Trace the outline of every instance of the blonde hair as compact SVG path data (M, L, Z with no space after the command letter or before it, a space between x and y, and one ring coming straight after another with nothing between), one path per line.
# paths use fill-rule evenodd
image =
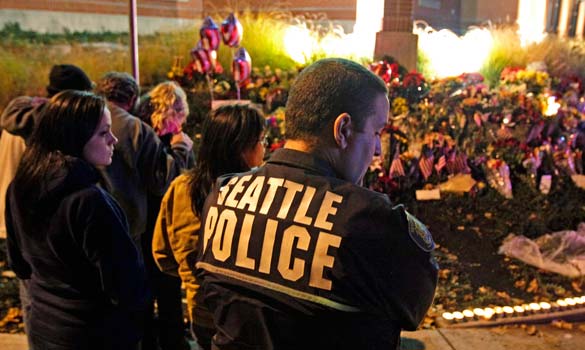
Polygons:
M185 110L185 114L189 115L189 109L185 92L179 85L172 81L169 81L158 84L149 94L152 111L150 118L150 123L155 130L162 130L164 127L164 121L172 115L170 112L172 111L177 100L179 100L183 103Z

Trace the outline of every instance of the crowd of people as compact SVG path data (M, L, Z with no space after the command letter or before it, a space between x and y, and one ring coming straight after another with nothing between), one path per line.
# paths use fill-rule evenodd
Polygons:
M0 158L6 166L0 167L0 200L7 245L8 263L19 279L26 332L30 349L190 349L183 316L182 290L184 286L191 334L201 349L399 349L401 330L416 330L432 303L439 269L433 256L434 242L426 226L386 196L364 188L361 182L373 157L381 154L380 133L386 125L389 107L387 87L381 79L360 64L344 59L331 58L317 61L302 71L291 88L286 105L286 144L265 160L265 119L261 110L249 104L228 104L211 111L202 124L200 145L195 153L192 138L181 130L189 112L186 93L175 82L162 82L143 95L133 77L124 72L108 72L95 83L75 65L55 65L51 71L46 97L19 97L8 103L0 118Z

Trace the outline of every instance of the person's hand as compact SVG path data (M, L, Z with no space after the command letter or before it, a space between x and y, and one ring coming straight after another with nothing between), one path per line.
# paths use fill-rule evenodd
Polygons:
M31 101L31 105L32 107L36 107L41 105L47 102L48 100L47 98L43 97L32 97Z
M181 143L187 146L188 150L192 150L193 143L192 139L185 133L181 131L181 132L174 134L173 135L170 142L171 146L177 144Z

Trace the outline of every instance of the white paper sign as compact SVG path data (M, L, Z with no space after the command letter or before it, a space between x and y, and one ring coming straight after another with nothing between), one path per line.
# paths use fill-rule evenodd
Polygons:
M416 199L420 201L431 200L439 200L441 199L440 194L440 190L438 189L435 189L431 190L416 190Z
M541 192L542 193L546 195L547 194L550 192L552 181L552 175L542 175L540 182L539 188Z

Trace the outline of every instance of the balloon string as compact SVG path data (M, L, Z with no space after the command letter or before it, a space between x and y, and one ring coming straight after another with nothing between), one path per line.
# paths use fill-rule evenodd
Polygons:
M206 77L206 78L210 95L211 102L213 103L214 99L213 92L213 85L209 74L207 72Z
M238 81L236 79L235 83L236 83L237 99L239 102L240 98L240 86ZM234 60L236 55L236 48L232 46L231 48L230 46L232 56L232 60ZM232 71L234 68L232 64L232 66Z

